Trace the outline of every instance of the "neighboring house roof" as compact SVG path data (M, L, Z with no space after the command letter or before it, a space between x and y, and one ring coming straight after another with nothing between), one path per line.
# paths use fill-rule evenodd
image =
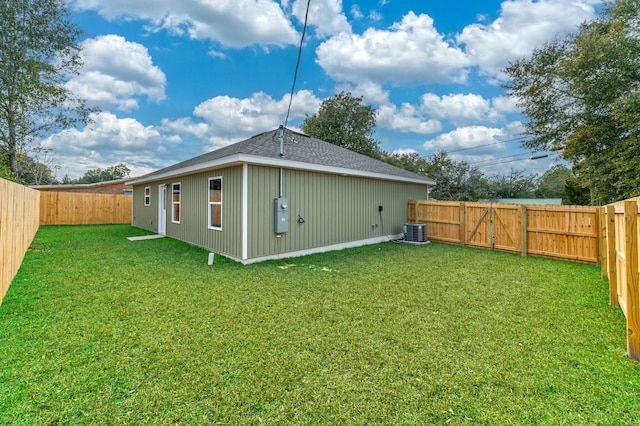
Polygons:
M389 164L289 129L284 129L283 144L283 155L281 155L280 128L253 136L248 139L204 154L137 178L132 179L127 183L138 184L171 177L194 173L213 168L245 163L356 176L423 184L434 185L435 180L394 166Z
M29 185L30 188L43 191L57 191L62 192L62 191L85 192L95 192L106 187L113 187L120 192L127 189L131 190L131 186L127 182L128 178L123 178L114 180L93 183L81 184L68 184L46 185Z

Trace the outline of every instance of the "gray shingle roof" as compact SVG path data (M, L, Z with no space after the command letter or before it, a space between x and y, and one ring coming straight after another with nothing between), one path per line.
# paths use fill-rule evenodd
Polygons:
M403 169L304 134L284 128L283 147L283 155L280 155L280 146L279 129L269 131L259 134L247 139L187 160L162 169L132 180L132 182L153 180L154 176L180 174L181 169L192 169L197 165L236 156L240 154L267 159L272 159L286 163L287 161L304 163L319 166L313 168L319 171L323 171L323 165L327 168L337 168L386 175L397 178L422 181L426 184L435 184L432 179Z

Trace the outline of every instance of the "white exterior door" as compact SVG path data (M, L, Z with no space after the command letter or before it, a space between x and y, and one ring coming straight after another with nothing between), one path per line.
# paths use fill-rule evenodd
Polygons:
M164 185L159 185L158 190L159 188L158 197L158 234L162 235L166 235L166 202L167 186L163 184Z

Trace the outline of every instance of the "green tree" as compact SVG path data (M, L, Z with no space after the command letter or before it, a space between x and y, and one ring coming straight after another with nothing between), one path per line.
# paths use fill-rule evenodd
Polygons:
M489 180L489 198L529 198L533 197L536 186L536 175L526 175L521 171L511 170L509 174L495 175Z
M9 168L7 164L0 161L0 178L11 181L13 181L16 179L15 177Z
M562 40L556 40L535 51L530 58L516 61L505 70L511 80L504 85L510 94L517 97L528 119L526 129L531 138L525 146L540 150L562 150L564 158L573 163L576 176L589 188L596 201L607 202L638 195L640 191L640 134L640 51L640 0L618 0L606 8L600 17L591 22L582 24L576 33Z
M301 126L302 131L311 136L374 158L381 158L383 154L379 147L379 142L373 138L374 130L376 123L376 111L369 105L364 105L361 97L354 97L349 93L341 92L324 100L321 104L318 113L306 117Z
M391 154L384 152L381 153L381 160L393 165L418 174L425 175L428 167L427 161L416 152L408 154Z
M541 176L537 183L537 188L535 192L536 197L541 198L562 198L565 203L569 201L565 190L566 186L566 182L568 178L573 176L572 170L562 164L557 164L552 167Z
M80 178L74 181L72 180L67 183L83 183L81 184L102 182L127 178L130 176L130 169L123 163L116 164L118 165L108 167L104 169L98 168L89 170Z
M18 154L18 173L19 177L18 182L24 185L43 185L56 184L58 183L50 167L51 159L45 150L44 154L41 152L34 157L24 154Z
M77 40L80 34L80 28L70 21L69 13L63 0L2 0L0 4L0 162L5 162L14 175L19 175L18 155L27 152L27 148L40 137L56 130L70 127L86 122L90 111L82 101L73 96L64 84L72 76L78 74L81 64Z
M467 163L463 161L457 161L451 160L445 152L441 151L432 156L426 163L426 166L423 174L432 178L437 182L431 191L431 197L437 200L476 201L480 198L486 197L488 186L487 181L482 172L476 167L471 166Z
M576 205L591 205L593 202L590 189L578 178L574 176L569 176L566 181L565 185L566 201L567 204Z

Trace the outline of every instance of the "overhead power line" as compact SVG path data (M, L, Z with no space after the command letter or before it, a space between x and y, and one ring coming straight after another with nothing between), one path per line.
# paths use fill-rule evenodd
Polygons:
M511 139L500 141L484 144L478 145L471 147L462 148L448 151L439 151L448 154L458 152L475 149L483 147L501 144L506 143L523 140L527 138L527 136L519 136L519 137ZM435 156L437 153L423 157L427 158Z
M513 154L501 157L495 157L482 160L467 162L467 164L472 165L480 164L481 163L494 162L498 160L507 159L511 159L515 157L525 156L523 158L530 156L530 153L526 152L522 153Z
M298 71L301 59L304 38L306 33L310 3L310 0L307 0L307 3L303 28L299 47L297 60L295 68L289 103L286 116L284 123L284 127L286 128L288 121L289 117L296 84Z
M545 155L529 156L522 158L517 158L509 160L495 162L495 163L486 164L478 166L475 167L479 167L478 168L491 166L508 163L517 161L530 160L536 160L549 157L549 154L543 154Z

